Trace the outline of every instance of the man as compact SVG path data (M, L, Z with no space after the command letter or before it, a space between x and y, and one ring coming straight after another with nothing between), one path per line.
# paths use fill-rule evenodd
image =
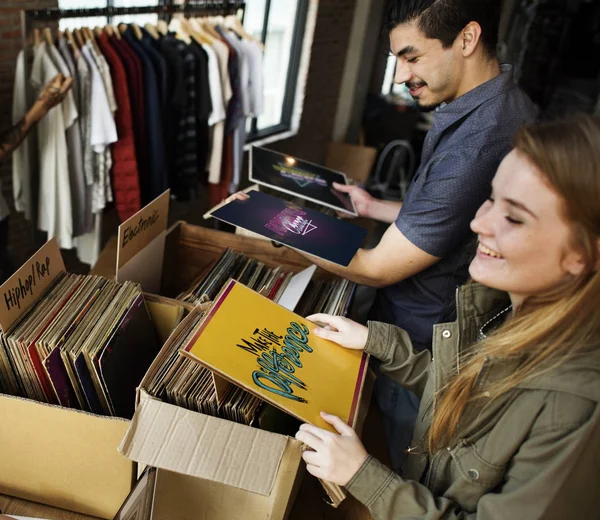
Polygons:
M45 117L48 112L63 101L72 84L72 78L66 78L59 74L48 83L42 90L39 97L24 117L13 126L0 134L0 162L9 157L14 150L18 148L34 126ZM4 282L13 273L13 267L8 256L8 218L10 210L2 194L0 184L0 283Z
M433 325L450 318L455 308L455 289L468 278L467 268L474 251L469 247L473 240L469 225L478 208L490 194L491 181L501 160L510 150L512 136L521 125L535 119L536 109L524 93L514 85L511 66L500 65L495 55L501 7L501 0L395 0L390 8L386 24L389 31L391 50L397 58L395 82L406 85L422 111L435 110L433 125L424 142L421 162L402 204L377 200L358 187L334 186L339 190L350 194L360 215L391 224L377 246L369 250L360 248L347 269L311 256L313 262L329 271L358 283L379 288L369 319L395 324L406 330L416 349L431 348ZM418 409L417 398L385 377L379 376L375 388L375 396L383 415L394 469L398 470L411 440Z

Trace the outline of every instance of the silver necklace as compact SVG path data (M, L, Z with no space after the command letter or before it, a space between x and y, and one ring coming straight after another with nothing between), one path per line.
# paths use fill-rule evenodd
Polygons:
M509 305L509 306L498 313L485 323L482 326L479 331L479 339L486 339L488 336L484 333L484 329L491 323L507 312L512 309L512 304Z

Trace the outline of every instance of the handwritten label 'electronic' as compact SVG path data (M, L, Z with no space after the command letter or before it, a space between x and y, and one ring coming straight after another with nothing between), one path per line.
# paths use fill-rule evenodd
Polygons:
M166 230L167 226L169 206L170 190L167 190L153 201L143 208L129 219L119 226L118 235L117 271L148 245L158 236Z
M60 273L65 271L64 265L57 242L54 238L48 242L34 255L11 277L0 287L2 294L0 306L0 326L5 333L19 318L43 293L50 284Z

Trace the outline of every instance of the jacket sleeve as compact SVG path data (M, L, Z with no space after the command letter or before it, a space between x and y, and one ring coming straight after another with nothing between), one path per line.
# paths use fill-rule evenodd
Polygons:
M407 331L393 325L379 322L369 321L367 342L364 350L378 359L382 362L380 369L382 373L386 375L402 386L413 392L417 397L421 398L428 379L432 356L429 350L418 352L414 350Z
M508 464L504 482L499 488L485 494L478 501L476 511L464 511L456 501L444 496L436 496L426 487L414 481L405 480L370 456L347 485L347 490L366 506L375 520L406 520L418 518L430 520L500 520L515 518L526 518L530 520L563 520L567 518L595 518L597 512L597 491L600 485L597 467L600 451L598 413L594 413L591 419L583 424L564 424L559 427L542 427L532 430ZM467 485L477 486L476 482Z

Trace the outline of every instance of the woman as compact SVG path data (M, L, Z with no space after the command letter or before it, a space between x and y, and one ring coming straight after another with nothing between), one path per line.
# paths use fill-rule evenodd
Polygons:
M324 326L314 332L347 348L362 349L380 359L382 371L421 397L421 406L408 461L402 478L368 455L353 430L338 418L323 413L323 418L337 429L339 436L311 425L302 425L296 437L311 448L303 454L309 473L343 486L368 507L375 519L588 519L600 517L595 497L600 487L600 294L600 118L580 117L571 121L548 123L524 129L516 136L515 147L502 163L492 183L492 196L480 209L471 225L479 240L478 252L469 269L474 282L457 290L457 322L434 326L433 355L428 351L414 352L406 332L388 324L369 322L368 328L339 317L315 315L309 319Z

